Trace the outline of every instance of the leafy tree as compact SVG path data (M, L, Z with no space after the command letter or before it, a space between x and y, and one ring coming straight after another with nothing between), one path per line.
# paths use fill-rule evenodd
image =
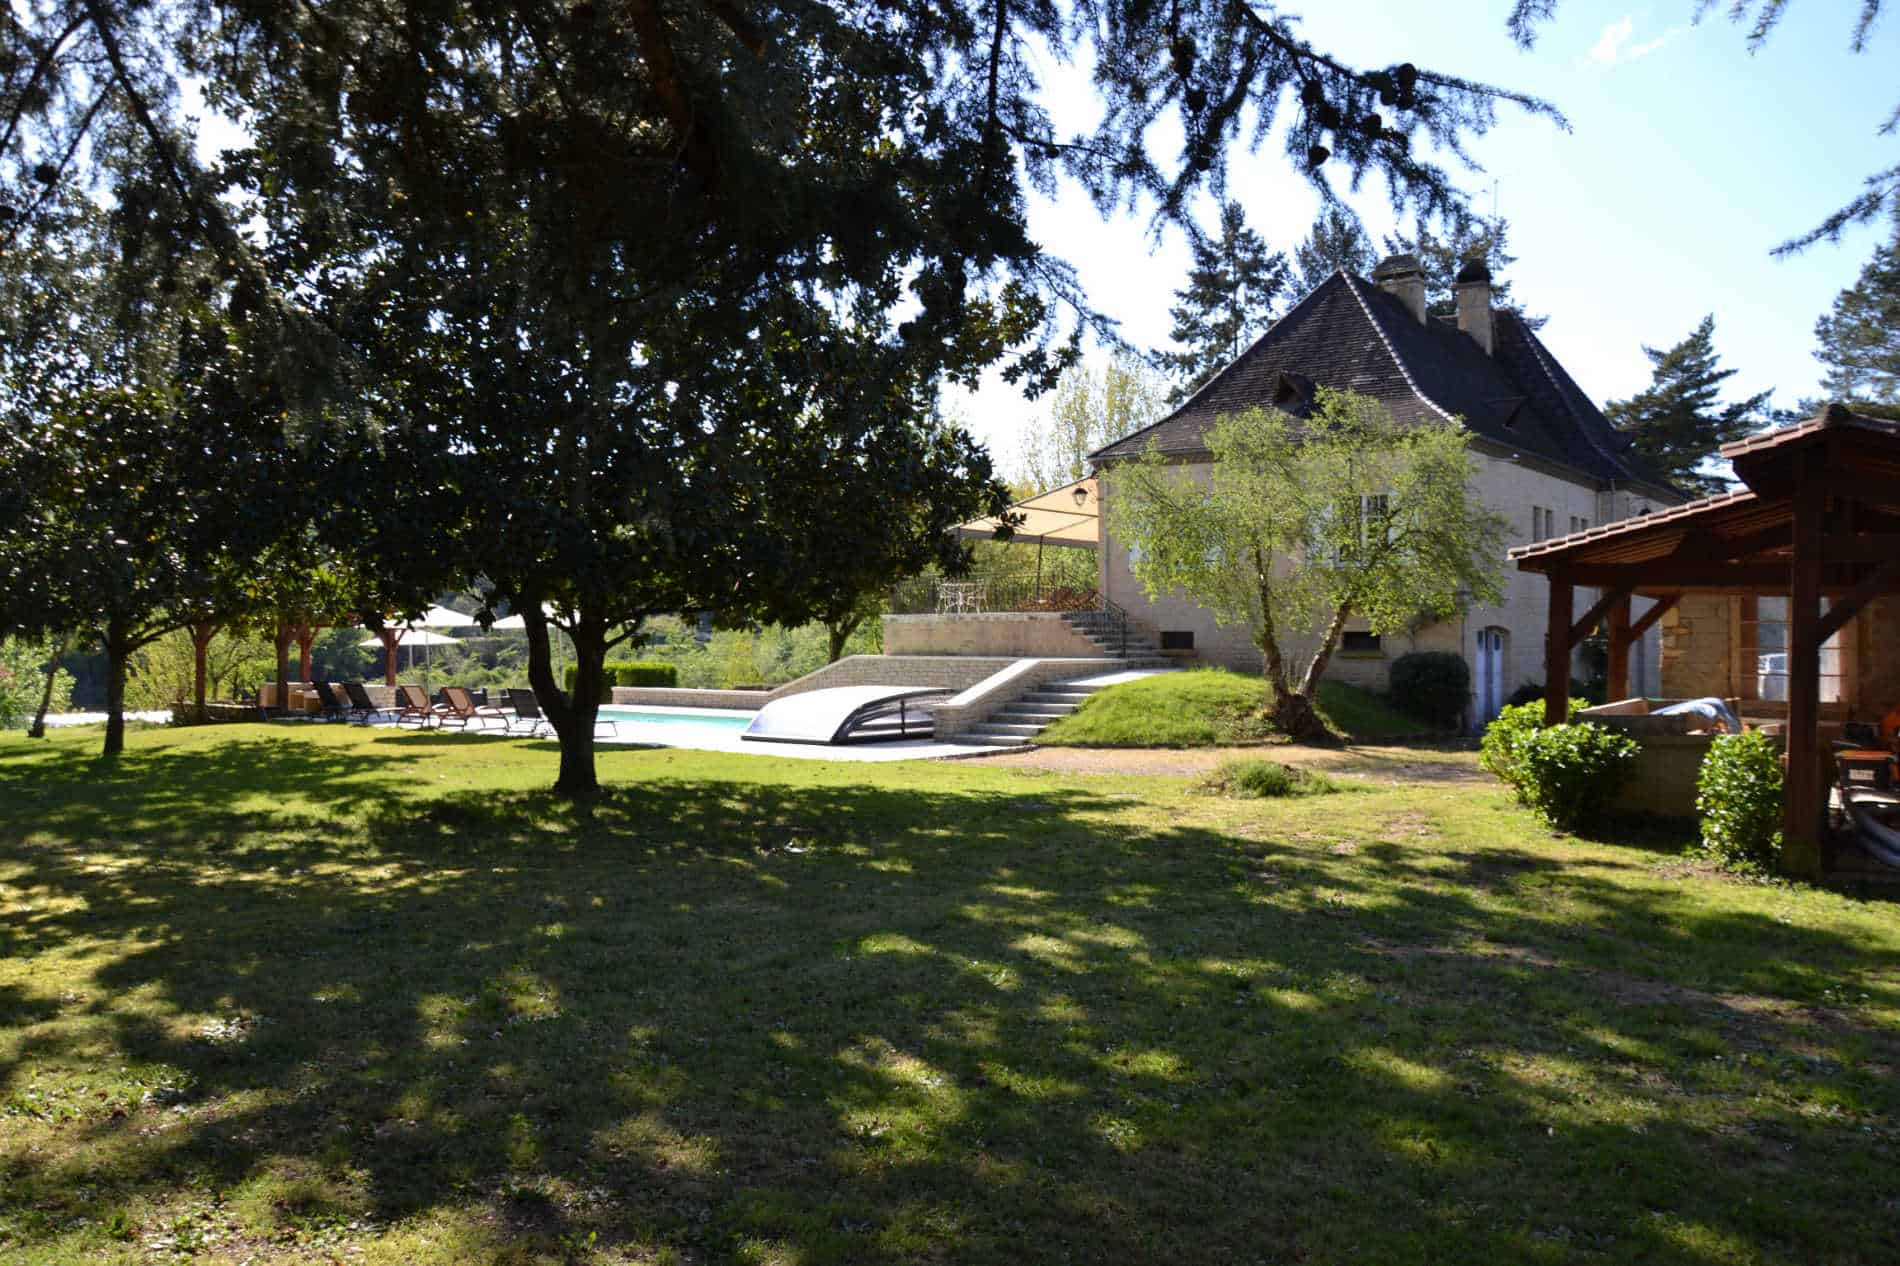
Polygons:
M1137 460L1111 468L1106 502L1117 541L1138 550L1134 572L1151 597L1177 592L1210 609L1221 624L1246 624L1261 652L1275 726L1303 740L1325 733L1314 706L1315 693L1348 621L1362 618L1373 633L1397 633L1421 617L1445 618L1465 600L1496 601L1501 593L1499 565L1507 525L1473 498L1468 487L1476 466L1460 425L1400 425L1372 398L1321 388L1313 417L1298 422L1282 413L1257 409L1222 419L1207 434L1212 466L1204 482L1153 448Z
M1822 382L1824 396L1862 410L1881 410L1893 417L1900 408L1900 213L1896 211L1891 239L1877 248L1854 285L1840 292L1828 313L1817 320L1815 333L1821 348L1817 355L1826 367Z
M1241 206L1230 201L1222 205L1218 235L1210 238L1196 232L1191 242L1193 263L1184 286L1176 292L1177 304L1169 310L1174 323L1169 336L1177 349L1156 355L1157 364L1176 379L1169 401L1180 402L1247 348L1269 324L1289 275L1285 254L1268 250L1264 240L1246 224Z
M1377 263L1377 256L1368 235L1351 212L1338 205L1329 204L1322 207L1304 241L1296 248L1293 258L1293 283L1289 292L1296 298L1308 294L1336 272L1342 270L1357 276L1367 276Z
M1653 365L1651 386L1630 399L1610 402L1604 410L1613 424L1631 438L1634 451L1677 485L1698 495L1709 495L1728 487L1728 481L1703 469L1723 444L1742 438L1766 424L1767 392L1725 405L1720 402L1723 383L1737 371L1721 369L1713 343L1713 315L1706 316L1686 338L1668 349L1642 348Z
M57 650L49 644L11 638L0 639L0 730L17 728L40 708L43 696L50 694L49 707L55 711L64 711L70 704L72 677L57 665Z
M1170 9L1117 3L1101 22L1077 22L1061 7L900 2L896 10L796 3L756 15L728 4L451 0L432 5L167 5L155 0L51 0L12 18L23 56L0 72L0 197L14 222L31 221L81 156L103 92L166 189L165 241L207 246L223 262L234 307L277 341L254 349L254 363L275 368L284 409L305 423L356 428L323 438L343 474L373 460L398 476L385 487L332 484L331 541L384 564L405 590L486 582L528 622L531 677L562 740L562 791L592 792L592 712L604 650L657 611L716 609L735 621L806 585L811 561L759 525L802 517L791 501L826 493L773 478L786 437L825 427L817 402L852 355L839 330L900 305L910 316L885 344L919 379L969 381L992 364L1033 387L1049 384L1075 351L1052 343L1057 310L1086 312L1068 271L1028 236L1023 194L1067 171L1106 207L1146 193L1167 222L1224 179L1230 144L1276 134L1314 185L1381 174L1398 203L1429 216L1460 205L1450 172L1431 158L1490 128L1500 101L1554 116L1543 102L1404 64L1358 70L1304 43L1290 15L1204 0ZM182 137L175 83L190 74L256 141L206 172ZM1036 58L1090 59L1104 100L1101 119L1080 138L1054 132ZM544 601L576 647L578 704L562 695L550 673ZM1181 148L1155 149L1165 114ZM1300 116L1276 130L1290 92Z
M1517 260L1508 250L1508 222L1502 217L1487 219L1475 216L1455 216L1440 233L1424 225L1412 237L1400 233L1388 234L1385 242L1387 253L1409 253L1418 258L1426 279L1427 316L1456 317L1455 281L1458 272L1467 261L1481 257L1492 275L1492 306L1515 313L1533 329L1540 328L1548 318L1527 316L1521 304L1510 296L1511 283L1503 277L1506 269Z
M1031 422L1020 440L1017 476L1033 495L1082 478L1089 472L1088 455L1158 419L1165 410L1162 384L1145 364L1132 356L1117 355L1098 366L1082 362L1065 371L1052 394L1046 419Z
M1837 243L1844 229L1854 223L1873 222L1883 214L1900 215L1900 163L1868 174L1863 180L1863 191L1823 219L1816 227L1775 247L1773 254L1780 256L1797 252L1823 239ZM1751 55L1765 44L1788 9L1788 0L1731 0L1724 6L1731 21L1747 25L1747 46ZM1542 24L1555 17L1559 0L1513 0L1507 26L1513 38L1525 49L1534 44ZM1845 7L1853 11L1850 48L1857 53L1865 52L1884 0L1860 0ZM1896 105L1876 130L1880 136L1892 136L1900 126L1900 103ZM1690 11L1691 21L1699 21L1713 5L1712 0L1696 0Z

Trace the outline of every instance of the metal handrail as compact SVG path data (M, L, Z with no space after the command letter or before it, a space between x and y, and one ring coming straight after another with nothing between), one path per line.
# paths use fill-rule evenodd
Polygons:
M984 577L945 578L921 577L901 582L891 590L889 611L893 614L946 614L1008 612L1105 611L1097 589L1055 584L1040 576L1001 574Z

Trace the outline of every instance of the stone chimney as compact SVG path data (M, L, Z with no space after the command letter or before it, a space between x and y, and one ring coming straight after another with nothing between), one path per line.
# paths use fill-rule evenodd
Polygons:
M1494 317L1492 307L1492 280L1488 267L1481 257L1473 257L1465 262L1456 276L1454 288L1455 292L1457 323L1460 330L1472 338L1488 356L1494 353Z
M1384 259L1373 271L1370 279L1384 291L1397 297L1422 325L1426 320L1425 276L1417 258L1410 254L1397 254Z

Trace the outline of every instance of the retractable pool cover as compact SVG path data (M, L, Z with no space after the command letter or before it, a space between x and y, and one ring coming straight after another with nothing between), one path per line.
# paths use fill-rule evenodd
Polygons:
M826 744L838 744L930 737L934 734L934 705L952 692L942 687L855 686L822 689L786 696L763 705L741 737L748 740Z

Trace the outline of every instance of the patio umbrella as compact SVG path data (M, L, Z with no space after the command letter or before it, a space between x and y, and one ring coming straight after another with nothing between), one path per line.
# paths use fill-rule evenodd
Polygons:
M427 648L436 645L459 643L462 639L433 632L420 628L411 628L406 630L400 645L410 647L421 646ZM365 648L381 647L384 643L378 638L372 638L361 641L358 645ZM410 664L413 668L413 654Z

